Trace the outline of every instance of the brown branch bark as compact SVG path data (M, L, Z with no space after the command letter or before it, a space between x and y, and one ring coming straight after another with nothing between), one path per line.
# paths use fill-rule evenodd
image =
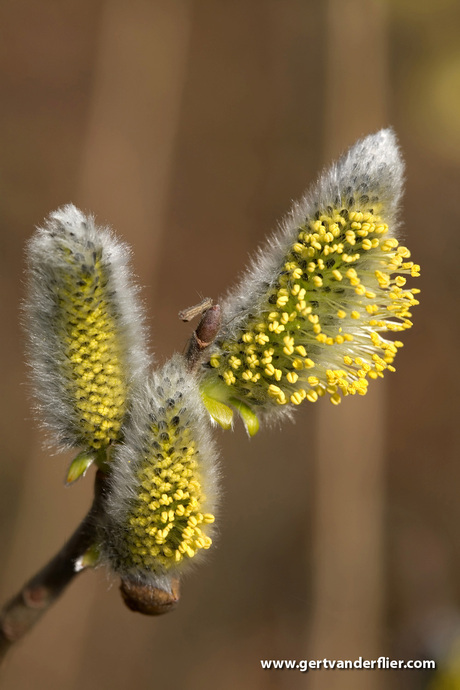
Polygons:
M101 509L104 487L105 475L99 470L96 475L94 500L90 510L74 533L52 560L24 585L21 589L4 607L0 613L0 664L12 645L23 637L38 621L41 617L58 598L80 571L76 567L76 562L89 548L95 542L96 536L95 530L97 517Z

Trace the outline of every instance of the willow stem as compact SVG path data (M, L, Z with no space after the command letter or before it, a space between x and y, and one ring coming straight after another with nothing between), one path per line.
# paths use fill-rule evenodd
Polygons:
M50 562L25 584L21 589L4 607L0 612L0 664L14 643L21 639L39 620L83 568L77 567L77 562L97 540L96 534L98 518L104 509L104 486L107 475L99 469L96 474L94 499L90 510L72 536ZM212 306L212 300L206 299L201 304L180 313L183 319L188 320L201 313L202 317L190 340L185 354L185 358L190 372L196 371L203 359L205 350L213 343L221 325L221 312L219 304ZM175 577L171 581L170 592L132 582L128 579L122 579L121 590L125 604L131 609L147 615L158 615L169 611L175 607L179 600L179 581Z
M88 513L74 533L52 560L24 585L21 589L3 608L0 613L0 664L11 647L26 634L57 599L82 569L76 568L76 562L94 543L96 539L96 527L97 517L101 509L105 475L98 470L95 481L95 494L92 506Z

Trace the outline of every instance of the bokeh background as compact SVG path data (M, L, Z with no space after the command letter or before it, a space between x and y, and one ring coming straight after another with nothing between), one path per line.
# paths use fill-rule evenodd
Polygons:
M0 284L1 324L0 599L6 599L61 546L89 507L92 492L91 477L66 490L62 484L70 457L43 451L44 437L32 417L18 311L24 288L24 246L33 229L51 210L71 201L114 227L134 249L133 261L148 311L152 342L158 363L183 347L193 328L180 322L176 312L208 295L217 300L234 282L249 256L322 168L359 137L390 123L397 131L408 169L403 217L405 241L422 267L421 301L397 362L397 370L362 400L347 399L339 409L324 401L298 409L296 423L263 432L249 442L239 425L233 434L217 433L222 452L223 494L218 543L206 563L185 580L180 608L164 618L148 619L124 609L116 583L101 570L81 575L34 631L12 652L0 676L0 686L10 690L55 688L197 690L264 689L362 690L459 688L460 588L460 480L458 402L460 175L460 3L456 0L150 0L4 0L0 5ZM259 659L376 658L381 655L397 658L437 658L440 671L434 676L418 671L395 672L262 671Z

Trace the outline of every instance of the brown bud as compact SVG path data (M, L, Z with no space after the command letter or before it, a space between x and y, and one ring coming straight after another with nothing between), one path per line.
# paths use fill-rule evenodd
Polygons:
M127 607L132 610L147 615L161 615L174 609L179 601L180 597L180 588L178 578L171 578L171 591L167 591L159 588L140 584L126 579L122 579L120 589L123 599Z
M204 350L212 344L219 331L221 324L221 309L219 305L214 305L205 311L198 325L189 342L185 357L190 371L194 371L202 359Z

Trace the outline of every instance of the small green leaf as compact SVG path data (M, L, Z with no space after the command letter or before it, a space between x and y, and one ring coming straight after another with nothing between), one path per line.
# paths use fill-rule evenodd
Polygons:
M203 402L209 414L224 430L231 429L233 417L233 412L230 407L229 407L220 401L210 396L202 390L200 390Z
M251 408L246 404L236 398L231 397L230 400L231 403L236 409L240 415L246 427L248 433L251 438L258 432L259 428L259 420L257 416Z
M78 558L75 564L75 568L77 572L90 567L94 567L98 564L100 557L100 552L98 547L95 543L87 549L83 555Z
M66 480L66 484L71 484L85 474L87 470L94 461L95 459L94 453L86 451L81 451L74 459L70 465Z

